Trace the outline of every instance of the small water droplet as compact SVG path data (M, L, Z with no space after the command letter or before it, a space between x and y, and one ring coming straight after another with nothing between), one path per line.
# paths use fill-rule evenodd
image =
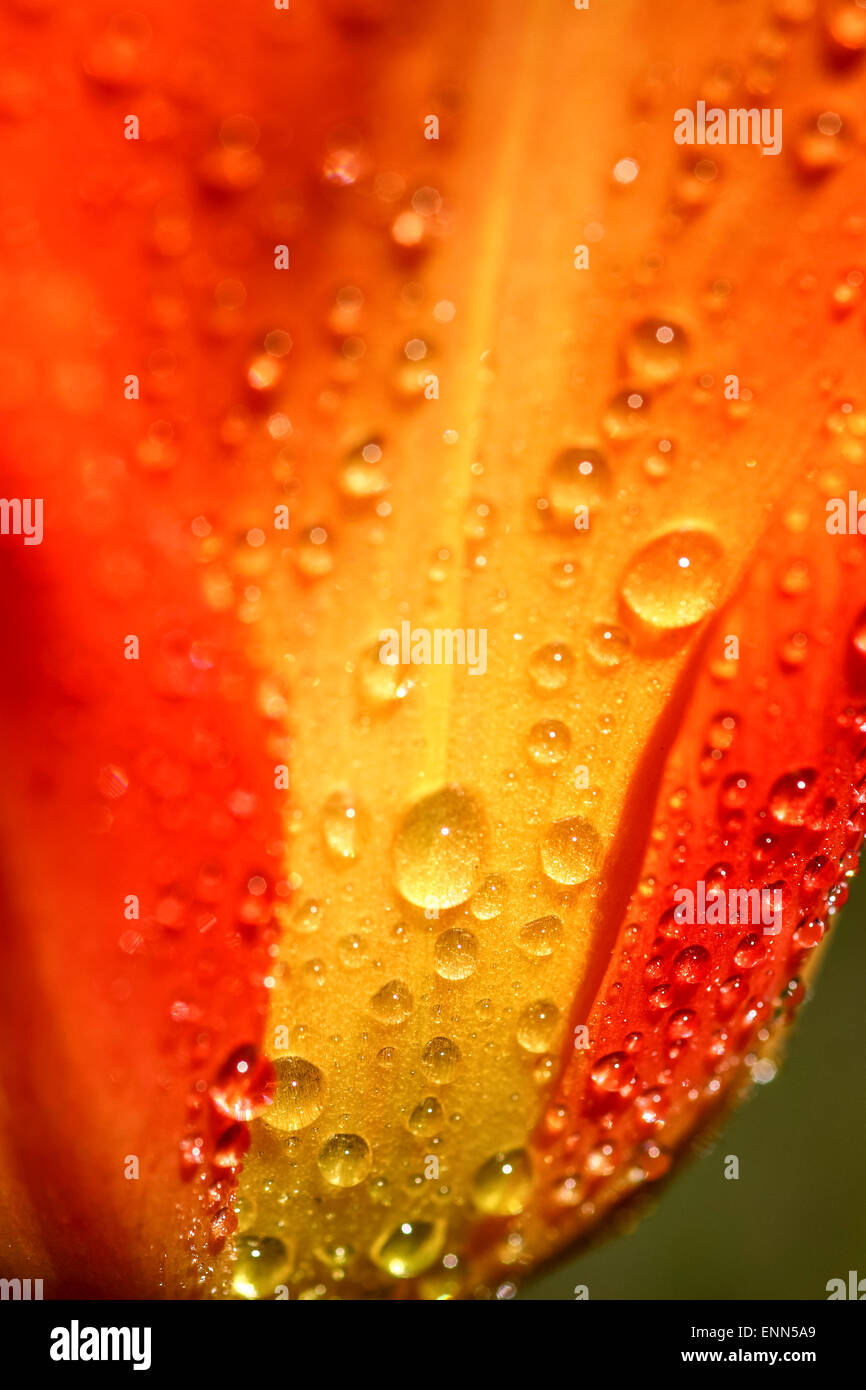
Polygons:
M379 1022L389 1025L400 1025L408 1019L413 1009L413 996L404 982L394 979L382 986L373 996L370 1002L370 1009Z
M801 826L805 824L809 813L813 808L817 790L815 785L816 775L812 769L801 769L781 776L772 786L769 798L769 810L774 819L781 824L789 826Z
M527 749L530 757L538 766L554 766L560 764L567 756L571 743L571 735L567 725L556 719L545 719L534 724L528 736Z
M387 491L389 483L383 464L383 445L381 439L375 438L368 440L350 453L344 462L339 475L339 486L345 497L355 502L365 502L379 498Z
M518 937L519 946L527 956L537 959L550 957L563 939L563 935L561 919L555 915L549 915L534 920L524 925L520 930Z
M494 874L487 877L470 901L469 908L476 920L483 921L493 920L499 916L507 902L508 894L508 889L506 881L501 875Z
M452 981L459 981L469 978L475 971L478 952L478 944L474 935L465 929L453 928L444 932L437 938L434 949L435 969L442 978Z
M430 1080L437 1084L446 1084L452 1081L458 1070L462 1059L458 1046L449 1037L439 1036L432 1039L425 1045L421 1057L422 1068Z
M603 454L597 449L589 447L571 447L560 452L550 464L546 481L546 492L553 518L560 525L573 530L578 523L578 529L586 529L582 508L590 515L601 505L610 488L610 471Z
M331 572L334 562L331 538L326 528L320 524L304 529L299 538L295 555L295 563L303 575L311 579L320 578Z
M646 319L635 325L626 352L627 363L635 377L641 384L667 385L678 376L682 368L687 350L687 341L685 333L676 323L666 319Z
M529 675L538 690L546 692L561 689L567 684L573 671L574 657L570 647L563 643L556 642L543 645L532 654L529 664Z
M444 1124L444 1113L438 1098L431 1096L427 1096L413 1109L408 1122L408 1127L411 1133L419 1137L430 1137L440 1132Z
M236 1049L225 1061L210 1089L211 1100L220 1113L236 1121L247 1122L264 1113L271 1106L277 1084L277 1077L272 1063L251 1044Z
M600 666L606 668L615 668L628 658L631 646L631 640L627 631L621 626L611 623L596 623L587 638L587 650L594 661Z
M337 860L350 861L357 857L361 845L365 824L365 818L355 798L349 792L339 791L332 794L325 803L322 814L322 829L326 846Z

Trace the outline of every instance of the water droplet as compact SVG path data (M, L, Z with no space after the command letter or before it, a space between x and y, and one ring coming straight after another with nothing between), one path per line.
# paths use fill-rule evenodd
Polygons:
M446 909L460 904L470 897L480 879L486 851L486 827L479 804L472 795L459 786L450 785L428 795L406 811L395 838L393 852L397 889L406 900L422 908Z
M394 979L382 986L373 996L370 1002L370 1009L379 1022L389 1025L400 1025L408 1019L413 1009L413 997L407 986L400 980Z
M429 1137L440 1132L444 1124L444 1113L441 1105L436 1097L428 1096L417 1105L411 1114L408 1123L408 1128L417 1137Z
M855 622L851 634L851 644L857 657L862 658L866 658L866 613L861 613Z
M616 624L606 623L596 623L587 639L587 650L594 661L601 667L612 668L618 667L629 655L631 644L630 636L624 628Z
M563 935L561 919L555 915L549 915L527 923L520 929L518 940L520 948L529 956L536 959L542 959L551 956L556 948L561 943Z
M411 690L410 668L399 663L381 660L382 644L376 642L362 652L356 664L356 678L360 694L365 704L376 711L396 706Z
M370 439L349 454L340 471L339 480L340 488L345 497L356 502L364 502L381 497L388 490L389 482L382 463L383 455L382 441L378 439Z
M323 919L322 906L317 900L307 899L295 911L291 919L291 926L293 930L304 934L312 933L318 929Z
M744 809L748 802L749 787L751 779L745 773L734 773L726 779L721 788L719 796L720 804L727 811L739 811Z
M143 15L131 12L114 16L105 28L92 43L83 63L85 71L94 81L107 87L120 89L136 87L144 83L146 54L151 38L151 26Z
M840 116L834 112L823 112L809 118L796 138L795 153L801 172L808 178L820 178L839 168L848 156L848 136Z
M632 333L626 353L629 368L640 383L663 385L673 381L681 372L687 349L687 340L683 330L671 321L662 319L646 319L637 324Z
M550 571L550 581L555 588L565 590L573 588L579 573L579 566L575 560L557 560L552 565Z
M622 582L621 593L626 604L637 617L652 627L671 630L689 627L701 619L714 608L719 594L722 547L709 532L695 529L684 529L669 532L648 543L633 559Z
M628 441L637 437L646 430L649 405L648 397L643 393L633 390L625 390L616 395L608 404L603 419L603 424L605 431L611 439L618 441Z
M479 921L493 920L499 916L503 909L507 900L508 892L506 880L500 875L490 875L484 881L470 902L469 907L472 914Z
M555 882L564 885L577 885L585 883L596 871L601 849L601 840L595 828L581 816L555 822L548 830L541 843L540 854L542 866L547 876Z
M336 859L346 861L355 859L359 851L365 824L364 817L354 797L348 792L339 791L332 794L325 803L322 814L322 829L326 845Z
M529 676L540 691L558 690L564 687L570 678L574 667L574 658L571 649L565 644L559 642L546 644L535 651L530 658L529 667Z
M693 1036L696 1030L698 1017L696 1011L689 1009L681 1009L670 1015L667 1024L666 1032L669 1039L673 1041L685 1040Z
M552 1051L560 1016L559 1009L549 1000L538 1000L525 1007L518 1020L517 1031L517 1040L526 1051L537 1054Z
M339 938L337 942L337 954L342 965L348 969L355 970L359 969L367 962L369 954L369 944L366 937L357 933L349 933Z
M613 1052L599 1059L594 1063L591 1072L591 1080L600 1091L614 1093L626 1091L633 1083L636 1077L634 1065L628 1055L623 1052Z
M246 1124L236 1122L232 1124L221 1134L214 1147L213 1161L216 1167L229 1169L236 1168L241 1162L249 1147L250 1141L249 1129Z
M320 525L315 525L303 531L299 538L294 560L302 574L311 579L320 578L331 572L334 562L331 539L326 528Z
M562 762L567 756L571 743L571 735L568 727L559 720L548 719L537 722L530 731L527 746L529 755L533 761L540 766L554 766Z
M271 1297L278 1285L284 1282L290 1271L290 1258L286 1246L277 1238L246 1234L238 1237L235 1243L236 1260L232 1275L232 1288L234 1293L245 1299L259 1299Z
M378 1266L394 1278L413 1278L429 1268L440 1255L445 1237L445 1224L441 1221L412 1220L402 1222L378 1241L371 1251L371 1257Z
M838 0L826 21L828 33L833 42L847 54L862 52L866 46L866 8L856 0Z
M473 1203L479 1211L492 1216L511 1216L521 1213L529 1198L532 1188L532 1170L529 1156L525 1150L518 1148L495 1154L478 1169L473 1180L472 1189Z
M224 1063L210 1089L210 1093L213 1104L220 1113L236 1121L247 1122L264 1113L271 1106L277 1084L277 1077L272 1063L260 1054L255 1045L244 1045L233 1052Z
M682 985L693 985L702 982L708 974L711 964L711 958L708 951L700 945L692 945L679 952L673 963L673 975L676 982Z
M554 520L560 525L573 529L577 521L580 529L586 529L586 525L581 525L582 509L586 508L591 517L593 510L601 505L610 487L610 472L604 456L595 448L573 447L561 451L554 459L548 471L546 483L546 492Z
M801 826L805 824L808 814L813 808L817 791L815 784L816 773L810 769L802 769L782 776L774 783L769 795L769 810L775 821L788 826Z
M823 937L825 929L824 924L820 918L814 917L804 919L796 928L793 934L793 944L800 949L810 950L817 946Z
M314 1064L300 1057L290 1056L276 1059L276 1068L278 1083L276 1095L266 1117L267 1124L285 1132L294 1132L302 1129L314 1122L322 1112L324 1107L325 1087L321 1072Z
M444 932L437 938L434 949L435 969L442 978L452 981L460 981L468 978L475 972L478 949L477 940L471 932L460 928L452 928Z
M318 1166L323 1176L330 1185L345 1188L354 1187L363 1181L371 1170L372 1158L370 1147L363 1137L357 1134L334 1134L325 1144L318 1155Z
M343 139L335 139L323 162L322 169L322 177L325 182L340 187L347 187L355 184L365 171L366 159L356 138L349 134Z
M451 1039L443 1036L437 1036L426 1043L421 1056L421 1065L428 1078L436 1084L446 1084L453 1080L462 1059L459 1048Z
M748 970L753 968L764 958L765 950L762 938L755 934L750 934L740 940L734 954L733 961L738 969Z

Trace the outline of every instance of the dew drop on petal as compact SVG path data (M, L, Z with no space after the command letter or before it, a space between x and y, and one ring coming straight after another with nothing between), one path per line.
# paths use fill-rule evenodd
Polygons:
M698 529L686 529L667 532L648 543L633 558L622 580L621 595L628 608L646 624L657 629L676 630L694 625L713 610L719 597L721 578L722 547L711 533Z
M404 815L394 840L393 855L396 888L407 901L419 907L441 910L456 906L468 899L480 882L486 853L486 825L479 803L473 795L456 785L450 785L428 795L416 803Z

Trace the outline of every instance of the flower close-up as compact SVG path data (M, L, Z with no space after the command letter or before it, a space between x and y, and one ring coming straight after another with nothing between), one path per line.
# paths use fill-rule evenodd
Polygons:
M775 1076L829 940L840 931L866 823L866 216L864 134L866 7L854 0L662 1L256 0L256 4L11 0L0 23L0 421L0 847L0 1263L4 1290L29 1279L54 1300L507 1300L592 1241L616 1239L720 1131L745 1093Z

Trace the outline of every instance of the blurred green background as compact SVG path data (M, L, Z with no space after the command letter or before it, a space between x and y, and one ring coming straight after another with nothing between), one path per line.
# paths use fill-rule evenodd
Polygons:
M866 1050L866 874L853 881L850 901L836 918L821 968L791 1030L780 1068L771 1084L754 1087L748 1100L725 1122L709 1154L687 1163L630 1234L612 1235L602 1244L526 1284L518 1297L539 1300L572 1299L574 1285L587 1284L590 1299L826 1299L826 1281L855 1269L866 1277L866 1204L863 1181L866 1164L866 1106L863 1077ZM740 1157L740 1179L724 1179L724 1155Z

